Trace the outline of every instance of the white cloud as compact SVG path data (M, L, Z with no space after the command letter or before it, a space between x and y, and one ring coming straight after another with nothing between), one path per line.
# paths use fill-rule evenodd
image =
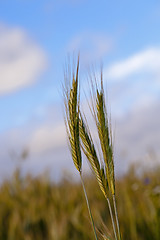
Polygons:
M121 80L131 76L131 75L143 72L147 74L149 73L160 74L160 48L150 48L143 51L137 53L130 57L126 59L113 64L108 68L105 69L104 74L104 78L118 81L116 80Z
M158 102L140 109L136 109L122 119L117 121L116 128L116 136L115 140L116 142L115 146L116 150L117 166L122 172L124 168L128 167L131 162L137 162L142 163L144 167L152 166L152 168L155 164L160 163L160 158L159 160L160 152L159 146L160 138L160 115L159 111L160 105ZM151 149L157 158L153 158L153 157L149 159L149 153ZM125 156L122 154L125 153Z
M36 81L39 76L46 68L47 62L45 54L42 49L33 42L29 38L25 32L21 29L17 28L10 28L0 24L0 36L1 34L0 43L0 95L9 93L25 87L30 85Z
M61 123L61 124L54 126L48 126L46 125L42 126L33 132L33 133L30 140L30 149L32 153L34 153L38 154L44 152L48 150L54 150L58 148L63 148L66 144L66 132L65 128L64 123Z
M42 125L40 125L36 128L32 126L26 125L25 128L21 128L13 129L4 134L0 136L0 146L1 150L0 155L0 162L1 166L0 173L0 182L6 177L10 177L18 166L19 166L24 174L29 173L36 175L44 172L48 169L54 179L59 179L64 169L69 169L74 167L70 154L67 147L65 133L64 124L54 125L48 125L46 122ZM22 159L22 154L25 149L28 150L28 155L26 159Z
M105 68L104 73L104 80L108 82L109 101L111 102L112 110L116 116L122 117L128 113L129 111L150 105L155 102L159 101L160 91L160 48L153 47L134 54L130 56L126 59L122 59L121 61L111 64L110 66Z
M90 62L90 63L94 61L99 60L105 56L110 50L112 46L112 41L106 34L98 32L83 32L79 34L73 37L73 38L68 45L67 50L70 52L80 52L81 62L87 63Z

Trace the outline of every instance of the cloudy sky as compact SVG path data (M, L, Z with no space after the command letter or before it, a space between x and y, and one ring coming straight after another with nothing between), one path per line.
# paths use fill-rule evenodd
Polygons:
M10 1L0 1L0 120L0 165L0 175L2 179L11 175L18 165L24 173L30 172L37 175L48 169L54 179L62 175L64 169L76 173L67 147L65 129L63 119L62 83L65 63L68 55L72 56L80 52L81 80L82 89L86 86L86 74L90 65L97 66L103 62L103 72L105 88L107 92L108 105L112 116L112 122L115 138L115 150L116 172L124 172L130 163L136 161L142 162L144 165L153 164L156 160L151 160L152 154L157 160L160 153L160 58L160 1L136 1L80 0L14 0ZM27 158L23 160L24 151L28 152ZM85 99L82 99L82 104L85 105Z

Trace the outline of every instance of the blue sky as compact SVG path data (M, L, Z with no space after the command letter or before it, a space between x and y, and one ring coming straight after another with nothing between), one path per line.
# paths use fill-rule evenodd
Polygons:
M24 0L0 1L0 4L0 107L1 118L0 131L0 145L3 149L0 159L4 168L4 177L16 168L7 153L11 150L18 152L27 146L30 152L30 157L23 167L29 171L36 172L43 171L46 167L55 166L61 171L62 165L66 166L71 159L68 153L64 164L63 160L66 150L65 132L62 114L62 104L61 85L63 81L63 74L64 66L67 56L80 52L81 68L83 72L87 71L89 65L103 62L104 80L108 87L107 89L113 120L116 126L117 141L116 146L116 162L120 161L123 150L127 148L130 153L127 159L138 158L145 154L148 147L158 151L157 141L159 141L160 126L158 122L160 115L157 110L160 104L160 39L160 1L136 1L78 0L38 0L30 1ZM135 147L130 150L133 139L137 139ZM85 77L81 81L85 87ZM43 159L47 159L45 165ZM6 166L10 166L8 171Z

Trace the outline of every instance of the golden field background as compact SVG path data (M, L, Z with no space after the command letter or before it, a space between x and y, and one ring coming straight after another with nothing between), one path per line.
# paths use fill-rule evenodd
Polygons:
M0 239L5 240L42 240L80 240L84 240L93 239L92 230L90 224L87 208L80 183L70 177L66 177L58 183L50 182L47 176L34 178L31 176L22 177L19 170L17 170L10 181L6 180L1 186L0 191ZM123 237L126 240L160 240L160 168L144 172L137 172L137 167L131 167L126 175L118 179L116 183L117 189L117 200L120 225ZM109 216L108 208L105 200L93 176L89 176L85 178L85 182L99 238L103 239L100 232L103 228L103 233L107 236L112 236L112 228Z

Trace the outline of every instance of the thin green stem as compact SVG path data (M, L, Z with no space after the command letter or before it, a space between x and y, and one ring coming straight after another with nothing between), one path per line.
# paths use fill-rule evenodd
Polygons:
M94 235L96 240L98 240L96 232L95 227L94 221L92 215L91 210L88 199L85 187L81 173L80 174L81 180L83 188L84 194L85 196L88 209L90 218L91 220L91 224L93 229Z
M107 198L108 205L111 218L113 228L115 237L116 240L118 240L116 231L115 224L114 220L111 206L109 198Z
M121 240L121 237L119 224L118 215L116 203L115 195L112 195L113 199L114 208L116 221L118 232L118 236L119 240Z

